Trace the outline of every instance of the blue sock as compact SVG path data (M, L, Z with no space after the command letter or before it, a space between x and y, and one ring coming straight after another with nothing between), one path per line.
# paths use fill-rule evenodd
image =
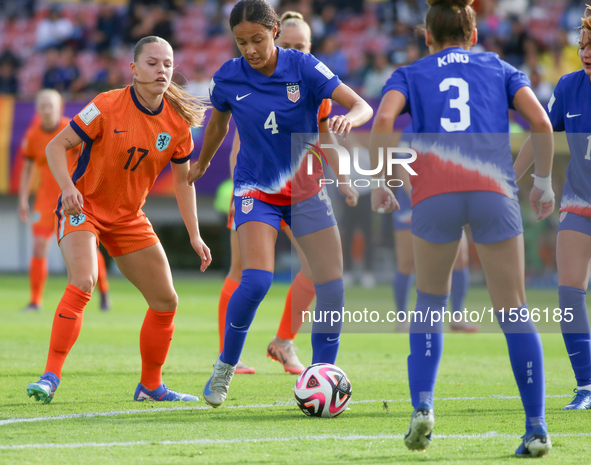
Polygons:
M506 337L509 355L515 379L517 383L526 416L526 433L530 432L534 427L541 425L545 427L545 384L543 350L541 340L536 325L529 318L523 323L520 312L516 322L509 321L509 313L505 312L503 322L500 313L496 313L497 320ZM520 308L527 308L526 302Z
M220 359L223 363L227 363L233 366L237 364L241 354L249 328L255 316L258 306L267 293L272 283L273 277L273 273L268 271L256 269L247 269L242 271L242 276L240 284L233 294L228 304L226 318L225 328L224 347Z
M409 312L410 330L409 338L411 352L407 360L408 366L409 383L413 408L417 408L419 402L427 402L432 409L435 384L443 347L443 312L448 302L449 294L441 295L428 294L417 290L417 301L414 315Z
M395 276L393 282L393 290L397 313L402 312L406 313L409 292L411 283L411 279L412 275L404 274L396 270Z
M468 266L460 270L454 270L452 274L451 295L451 304L453 312L454 313L463 311L463 306L465 297L468 291L470 275Z
M586 291L578 288L567 286L558 286L559 298L559 307L563 309L571 307L572 321L566 322L564 317L571 318L563 313L561 323L561 329L567 352L568 353L578 386L585 386L591 384L591 333L586 305Z
M344 299L344 288L343 279L340 278L335 280L320 284L315 284L316 296L316 303L315 314L311 337L313 353L312 364L319 363L326 363L335 364L338 352L340 342L339 338L342 326ZM337 320L338 313L338 321L331 325L331 322Z

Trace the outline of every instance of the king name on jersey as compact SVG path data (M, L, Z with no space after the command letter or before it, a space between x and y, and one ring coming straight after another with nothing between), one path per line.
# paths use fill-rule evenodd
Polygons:
M438 66L439 67L445 66L452 63L469 63L469 56L468 54L452 52L445 55L437 58Z

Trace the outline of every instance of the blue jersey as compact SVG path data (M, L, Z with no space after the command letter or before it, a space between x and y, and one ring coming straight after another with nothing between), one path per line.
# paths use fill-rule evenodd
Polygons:
M286 50L278 47L278 57L276 71L269 77L252 68L242 57L228 61L215 74L210 86L210 96L213 107L222 112L231 111L236 123L241 143L234 175L235 196L252 196L266 202L281 205L290 205L296 195L292 190L291 182L301 165L306 150L296 151L298 156L292 157L292 134L318 134L318 111L323 99L330 98L334 90L342 81L312 55L290 49ZM298 200L303 200L315 195L320 189L317 177L301 176L298 180ZM306 141L301 141L302 148Z
M589 111L591 107L591 81L589 76L585 74L584 70L580 70L564 76L559 80L548 106L548 112L554 131L561 132L566 131L571 157L566 173L566 181L564 185L560 210L584 216L591 216L591 115Z
M528 78L521 72L492 53L477 53L458 47L451 47L395 71L383 88L383 94L392 90L400 91L406 98L406 105L402 113L409 112L412 117L412 133L429 135L414 138L413 145L419 156L412 166L419 176L412 176L413 189L412 200L414 205L428 197L443 193L470 191L493 191L514 199L517 189L510 147L508 110L513 108L513 98L519 89L530 84Z

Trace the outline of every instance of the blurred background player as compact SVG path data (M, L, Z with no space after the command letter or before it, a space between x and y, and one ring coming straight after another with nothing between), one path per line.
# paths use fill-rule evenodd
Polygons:
M397 189L396 196L400 209L393 214L393 225L395 242L396 262L396 270L393 282L393 291L397 312L406 313L411 281L414 270L414 259L411 228L412 222L412 212L411 199L403 187ZM451 305L453 314L460 314L463 310L463 304L470 285L469 260L469 252L467 236L464 231L460 244L458 255L453 267L451 289ZM460 321L451 321L450 330L470 333L479 331L480 327L467 321L462 317ZM400 147L411 147L411 141L412 125L408 125L404 130L398 145ZM397 332L408 332L410 325L410 321L397 321Z
M368 121L372 114L371 107L312 55L276 47L274 41L280 33L280 20L272 6L264 0L242 0L233 7L229 24L243 58L228 61L215 74L210 87L210 95L213 106L199 160L191 166L189 182L194 182L202 176L227 133L230 117L234 117L241 139L241 145L234 174L235 216L242 268L241 282L228 303L223 351L214 365L214 372L204 388L204 398L214 408L224 402L251 323L258 307L272 283L274 266L274 250L281 219L285 219L305 254L314 278L316 297L316 312L336 312L342 314L344 291L342 276L342 249L330 198L317 181L322 174L322 164L316 160L313 175L307 175L301 170L293 174L292 166L300 166L301 159L318 137L318 111L323 99L331 97L350 111L346 114L329 119L329 129L341 135ZM313 363L334 363L338 352L341 323L331 327L314 323L312 330ZM311 140L304 135L292 149L292 134L315 134Z
M413 133L417 134L412 145L418 152L418 160L411 165L418 175L412 178L412 196L413 210L412 229L417 285L417 302L415 311L422 317L411 321L410 336L411 353L408 359L409 384L414 411L404 441L410 450L424 450L429 446L434 422L433 408L435 383L443 346L442 311L448 301L453 265L457 255L464 224L468 223L484 270L491 300L507 342L511 363L526 415L526 432L516 452L517 456L544 456L550 451L551 444L545 421L545 386L542 344L538 331L527 310L525 291L523 230L509 140L509 109L514 107L530 125L533 135L536 177L529 200L539 220L551 214L554 206L554 195L550 183L553 155L552 125L530 87L526 76L494 54L469 51L477 42L476 15L471 6L472 0L428 0L430 7L426 17L426 43L432 55L395 71L384 88L382 101L372 128L372 156L377 167L377 135L392 133L394 120L403 112L412 112ZM391 209L396 201L390 189L379 187L372 191L372 208ZM512 323L503 309L525 309L525 316ZM439 322L433 320L433 315L439 315Z
M281 228L289 237L298 254L302 267L295 277L287 293L284 310L277 333L267 348L267 356L281 363L287 373L300 374L305 368L299 360L295 352L296 347L293 341L297 335L303 322L302 313L310 310L310 306L315 296L314 284L311 271L303 252L292 236L290 227L282 219ZM222 288L218 309L218 323L220 354L223 349L227 306L232 294L239 284L242 271L237 235L234 222L234 203L232 199L227 228L231 228L231 267ZM281 35L274 43L285 49L294 49L309 54L311 47L311 30L299 12L287 11L281 17ZM328 133L328 120L332 107L332 101L324 98L318 112L319 133ZM354 207L357 203L358 195L355 188L341 183L340 187L348 205ZM235 131L230 160L231 175L233 179L236 158L240 147L238 131ZM240 358L236 366L235 374L253 374L255 369L244 364ZM342 183L347 181L346 176L339 179ZM332 151L328 151L328 156L333 155Z
M60 246L68 271L68 285L55 313L46 368L39 382L28 384L27 394L47 404L51 401L59 384L63 365L80 332L84 310L97 280L97 242L101 241L123 274L142 294L149 305L140 334L140 350L142 361L141 379L134 394L134 401L197 401L197 397L172 391L162 382L162 371L171 343L178 300L167 258L158 238L141 208L158 174L171 162L176 199L193 247L201 259L201 272L211 263L210 251L201 238L198 225L195 190L186 182L193 145L190 127L202 124L206 107L171 82L174 62L172 46L160 37L148 36L136 43L131 69L134 85L100 94L74 118L71 122L47 147L48 164L62 191L58 204L57 234ZM82 150L72 178L68 170L66 152L82 143Z
M30 291L30 301L23 311L37 311L41 308L44 290L48 274L47 257L54 232L55 209L60 190L48 167L45 151L47 144L63 129L68 125L69 119L63 116L63 101L57 90L45 89L36 94L36 114L22 141L22 152L24 159L19 188L19 216L24 223L32 221L33 241L33 252L29 267ZM110 309L109 288L104 257L98 253L98 279L101 296L100 308L104 311ZM29 199L36 167L40 175L40 182L37 192L32 214L29 214ZM79 152L78 148L67 150L68 167L73 167Z
M559 81L548 105L548 113L555 132L566 132L571 158L567 168L560 209L556 251L558 278L559 309L571 308L572 318L563 312L560 323L564 341L577 383L574 399L563 410L591 409L591 332L586 303L586 292L589 280L589 267L591 262L591 141L588 137L591 132L591 118L588 111L591 106L591 22L589 18L591 7L587 7L580 29L579 44L579 56L584 69L563 76ZM514 164L518 180L533 163L533 149L529 140Z

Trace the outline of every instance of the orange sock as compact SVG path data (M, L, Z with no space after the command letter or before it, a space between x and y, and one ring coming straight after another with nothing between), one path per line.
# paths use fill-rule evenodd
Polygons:
M102 294L106 293L109 289L109 285L107 277L107 273L106 264L104 257L100 250L97 250L98 266L98 285L99 289Z
M91 297L91 294L83 291L69 283L55 313L50 342L49 352L45 372L51 372L61 379L61 371L66 358L77 339L82 325L84 309Z
M225 326L227 307L230 299L232 295L239 285L239 282L237 282L226 276L220 295L218 307L218 322L219 344L219 353L223 351L225 331Z
M150 390L154 390L158 388L162 382L162 366L164 365L171 343L175 326L173 321L177 310L161 312L148 308L140 333L140 350L142 362L141 384Z
M277 334L278 337L284 339L294 339L299 331L303 323L301 314L305 311L310 311L310 306L315 296L315 290L313 281L303 275L300 270L296 276L289 289L286 300L283 314Z
M31 292L31 299L30 303L37 305L41 304L43 295L48 273L47 264L47 258L42 258L32 257L30 263L29 273Z

